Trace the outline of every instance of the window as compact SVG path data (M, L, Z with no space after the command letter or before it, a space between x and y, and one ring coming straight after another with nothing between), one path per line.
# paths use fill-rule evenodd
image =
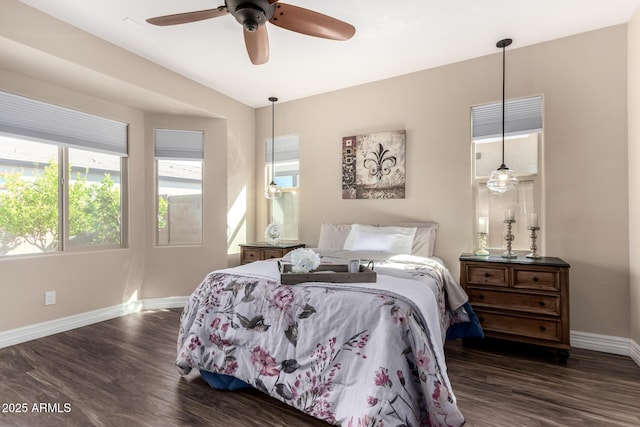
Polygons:
M123 212L127 147L127 124L6 93L0 91L0 256L43 253L59 251L84 250L90 247L121 247L126 241L123 230Z
M274 143L275 149L273 158L274 162L274 179L276 184L281 187L282 197L270 201L270 222L276 222L283 225L283 240L296 241L299 237L299 143L297 135L276 138ZM272 174L271 167L272 162L271 139L265 141L265 183L270 183Z
M159 246L175 245L197 245L202 244L202 170L203 148L203 132L178 130L155 129L155 151L157 178L157 197L156 201L157 219L157 236L156 241Z
M68 184L68 227L69 245L73 247L103 245L119 245L122 239L121 220L122 211L121 206L121 184L122 180L121 163L121 158L116 155L68 148L69 175L67 179Z
M55 145L38 143L8 136L0 135L0 255L33 254L57 250L60 235L59 220L58 171L58 149Z
M541 215L541 164L542 130L541 97L535 97L505 102L505 164L517 174L519 182L517 190L494 195L487 190L486 183L490 173L502 163L502 103L483 105L472 108L472 121L473 137L472 141L474 190L476 218L476 228L480 217L488 217L489 231L487 238L487 249L498 249L506 246L504 239L505 230L504 221L505 212L510 209L515 211L515 222L512 229L515 238L512 244L512 250L529 250L531 244L527 228L531 222L531 214Z

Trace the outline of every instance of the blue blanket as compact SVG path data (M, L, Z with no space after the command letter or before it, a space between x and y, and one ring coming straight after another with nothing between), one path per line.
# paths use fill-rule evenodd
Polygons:
M461 338L484 338L483 329L477 316L468 302L463 306L469 316L470 320L469 322L465 322L453 324L447 329L446 337L446 341Z

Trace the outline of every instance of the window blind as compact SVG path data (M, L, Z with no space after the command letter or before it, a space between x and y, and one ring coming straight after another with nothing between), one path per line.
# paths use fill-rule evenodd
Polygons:
M178 130L164 129L155 129L155 155L156 159L175 160L194 160L203 159L203 131L197 131Z
M542 96L513 100L505 101L505 135L512 136L530 133L537 132L542 130ZM502 102L499 103L489 104L472 107L472 139L482 139L502 136Z
M128 124L75 110L0 91L0 132L23 137L46 143L56 143L75 148L94 150L127 157L128 149L127 143L128 133Z
M299 143L297 135L290 135L292 136L278 137L275 140L275 147L274 164L298 160L299 158ZM272 150L271 138L266 140L265 161L266 163L270 164L272 160L271 156Z

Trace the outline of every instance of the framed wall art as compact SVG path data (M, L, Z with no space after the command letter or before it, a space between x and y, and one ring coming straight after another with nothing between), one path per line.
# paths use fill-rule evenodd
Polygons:
M345 137L342 140L342 199L392 199L405 198L406 169L405 171L406 156L405 152L406 134L405 130L392 131Z

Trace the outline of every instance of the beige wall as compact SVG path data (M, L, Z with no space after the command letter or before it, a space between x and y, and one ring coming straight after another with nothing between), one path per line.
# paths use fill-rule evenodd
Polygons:
M629 208L630 270L630 302L631 324L631 338L640 346L640 166L640 38L640 8L629 24L628 39L628 46L629 66L628 70L629 80L629 150L628 154L629 176Z
M129 123L129 244L126 249L0 259L0 331L11 329L120 304L132 298L150 298L188 295L207 272L237 261L237 242L253 239L254 222L254 148L255 134L253 109L46 15L15 0L3 0L0 18L0 89ZM201 247L157 248L154 244L154 171L152 130L154 126L169 126L186 129L195 127L205 130L204 193L203 197L204 243ZM239 225L234 231L235 243L227 244L226 216L229 208L244 196ZM44 306L44 291L57 290L57 305Z
M440 223L436 252L458 275L458 254L473 249L473 211L470 169L470 109L472 105L498 101L501 96L501 53L378 82L277 105L276 116L276 135L299 133L301 178L301 240L311 246L317 244L321 222L381 222L412 220L433 220ZM544 161L546 185L543 231L546 242L545 255L560 257L571 264L571 326L573 330L625 337L629 335L629 275L627 177L627 26L623 25L519 49L517 38L507 54L507 98L542 94L544 98ZM350 135L405 128L407 135L407 177L406 198L401 200L341 200L341 137ZM257 139L256 172L261 173L264 139L270 135L270 108L262 108L256 114ZM266 226L266 203L258 193L257 234ZM263 186L262 176L257 174L257 187Z

